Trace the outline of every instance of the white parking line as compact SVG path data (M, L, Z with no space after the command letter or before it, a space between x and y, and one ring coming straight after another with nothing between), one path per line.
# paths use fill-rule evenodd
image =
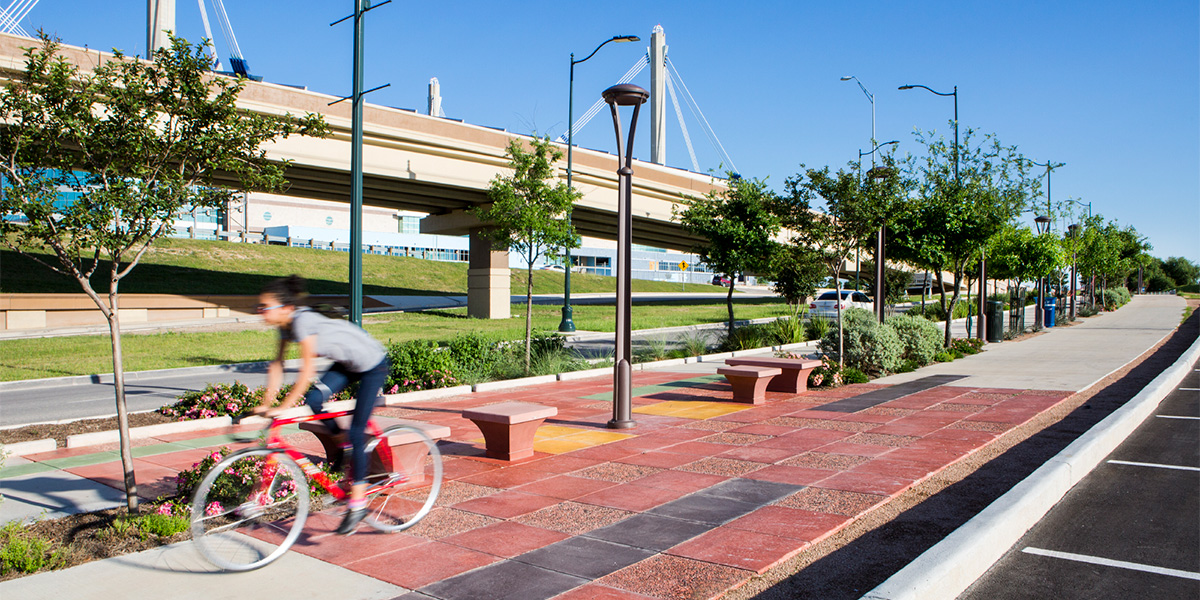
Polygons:
M1178 391L1200 391L1200 388L1178 388Z
M1178 470L1193 471L1200 472L1200 468L1185 466L1171 465L1151 463L1134 462L1117 460L1109 460L1108 463L1113 464L1148 467Z
M1156 417L1161 418L1172 419L1195 420L1200 420L1200 417L1186 416L1161 415L1160 415L1156 415Z
M1195 580L1200 580L1200 573L1140 564L1071 553L1061 552L1030 547L1026 547L1022 551L1026 553L1086 563L1127 569L1188 579Z

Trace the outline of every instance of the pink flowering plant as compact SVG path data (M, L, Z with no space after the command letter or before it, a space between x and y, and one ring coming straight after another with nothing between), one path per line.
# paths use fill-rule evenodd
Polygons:
M260 482L275 479L280 469L274 462L269 463L261 456L243 458L227 468L215 480L209 493L205 513L210 515L223 513L229 507L251 500L264 505L284 501L296 492L297 484L285 475L283 479L276 481L266 490L260 489ZM192 498L201 481L214 466L231 453L227 446L211 452L193 464L191 468L180 471L176 478L176 497L184 502ZM337 482L344 478L344 473L332 471L327 463L320 465L332 481ZM312 486L309 491L315 497L324 491L318 486Z
M204 390L187 392L180 396L174 403L161 407L158 412L179 421L184 421L225 416L236 418L247 416L260 404L265 393L265 385L251 390L244 384L236 381L231 384L209 384ZM350 390L344 390L333 396L330 401L349 399L353 397ZM292 385L284 385L273 404L278 404L290 389Z
M843 375L841 367L838 362L827 355L821 356L822 365L814 369L810 374L808 384L811 387L837 387L843 384Z

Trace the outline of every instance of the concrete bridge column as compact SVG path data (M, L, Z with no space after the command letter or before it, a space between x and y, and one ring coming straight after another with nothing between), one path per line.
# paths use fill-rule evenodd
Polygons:
M468 305L468 315L473 318L494 319L506 319L511 317L511 285L508 249L494 250L492 242L483 234L484 228L471 228L469 234Z

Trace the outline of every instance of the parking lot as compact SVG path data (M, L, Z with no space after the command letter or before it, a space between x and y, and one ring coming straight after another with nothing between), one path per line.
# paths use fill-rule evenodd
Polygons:
M968 600L1035 598L1116 598L1171 599L1200 597L1200 376L1194 364L1192 371L1149 419L1075 488L960 598Z

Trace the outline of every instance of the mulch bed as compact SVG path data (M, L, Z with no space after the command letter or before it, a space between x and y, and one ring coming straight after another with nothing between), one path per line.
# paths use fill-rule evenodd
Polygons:
M67 423L32 425L9 429L0 430L0 443L8 444L52 438L56 440L58 447L65 447L67 437L76 434L115 430L118 429L116 416L104 418L82 420ZM130 428L171 422L175 420L156 412L141 412L128 414Z

